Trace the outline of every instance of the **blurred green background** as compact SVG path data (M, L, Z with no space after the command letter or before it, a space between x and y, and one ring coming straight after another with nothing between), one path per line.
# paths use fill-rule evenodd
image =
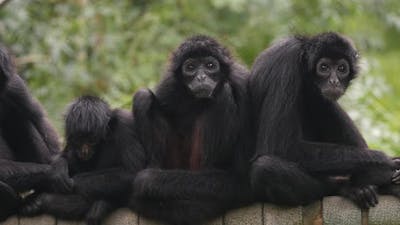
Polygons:
M81 94L96 94L109 101L112 106L130 108L132 95L140 87L154 87L162 73L169 54L183 39L193 34L207 34L217 38L232 49L238 59L250 67L255 57L274 40L292 34L313 34L324 31L335 31L340 32L352 38L363 56L361 74L353 84L347 95L341 101L361 129L369 144L374 148L383 150L391 154L400 154L400 0L355 0L351 1L335 0L211 0L200 1L190 0L167 0L163 1L149 0L101 0L97 1L83 0L2 0L0 7L0 40L14 52L20 74L28 83L34 94L43 104L57 128L62 133L63 113L67 104Z

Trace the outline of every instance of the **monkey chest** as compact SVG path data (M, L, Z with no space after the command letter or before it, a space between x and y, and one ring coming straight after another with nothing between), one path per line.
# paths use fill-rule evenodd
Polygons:
M204 145L203 140L203 131L201 126L196 123L193 126L187 127L184 129L177 130L181 132L171 132L169 136L166 141L166 156L164 162L165 167L169 169L179 169L196 170L200 169L202 163L204 150L203 149Z

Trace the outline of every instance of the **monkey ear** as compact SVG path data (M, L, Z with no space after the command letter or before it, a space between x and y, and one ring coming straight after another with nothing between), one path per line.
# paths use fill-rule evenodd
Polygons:
M299 55L299 61L302 65L306 65L306 67L303 66L299 67L299 71L300 70L304 73L312 73L316 65L315 65L320 56L317 56L315 52L310 50L306 51L307 50L302 50L302 51Z
M181 63L182 59L180 59L176 61L175 62L172 58L170 61L169 59L170 64L168 69L168 73L170 74L174 74L177 73L183 63L182 61Z
M232 60L230 56L231 55L227 55L223 53L220 53L219 56L216 56L218 60L219 62L220 60L220 63L225 65L229 65L233 64Z

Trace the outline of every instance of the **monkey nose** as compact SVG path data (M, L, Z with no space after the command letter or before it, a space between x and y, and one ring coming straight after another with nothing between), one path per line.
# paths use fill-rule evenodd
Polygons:
M339 86L339 80L337 79L331 79L330 78L329 83L334 86Z
M206 79L206 75L205 74L201 74L197 76L197 79L200 81L204 81Z

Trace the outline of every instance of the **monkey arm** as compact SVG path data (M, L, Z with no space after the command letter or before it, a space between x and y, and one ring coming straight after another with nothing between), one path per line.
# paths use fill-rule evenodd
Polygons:
M335 144L305 141L301 141L299 146L300 150L295 153L295 161L308 172L322 172L343 173L347 173L364 168L368 168L372 166L391 168L396 167L392 159L382 152L365 148Z
M280 158L276 156L271 156L263 155L256 158L251 162L250 179L251 186L255 194L257 199L261 199L265 201L277 204L294 205L301 205L310 203L319 199L326 195L333 194L338 187L333 183L328 183L326 179L325 180L314 177L305 171L295 163Z
M18 141L24 143L26 142L31 144L32 151L35 151L37 156L36 161L42 163L49 163L54 155L60 152L60 145L57 133L49 121L42 107L37 100L32 97L23 80L15 73L10 79L5 94L5 98L8 106L14 109L12 117L16 115L20 115L19 119L27 123L27 133L19 131L14 134L18 137ZM16 126L12 122L11 124L6 123L6 126ZM14 131L13 127L9 127L8 131Z
M140 172L137 176L134 182L134 196L138 198L166 199L199 200L239 200L242 196L246 196L247 188L245 183L237 178L235 175L223 170L214 169L210 169L199 171L173 170L147 169Z
M91 172L82 173L73 177L75 193L84 196L89 199L102 199L112 201L124 201L126 196L130 193L130 189L133 176L129 171L123 168L110 168L108 169L99 170Z

